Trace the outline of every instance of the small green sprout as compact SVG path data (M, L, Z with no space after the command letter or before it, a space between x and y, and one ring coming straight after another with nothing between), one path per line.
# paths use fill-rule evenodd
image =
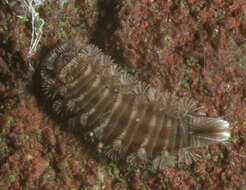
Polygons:
M14 121L13 117L12 116L8 116L7 119L7 123L9 127L13 125Z
M227 85L225 89L225 93L230 93L232 90L231 86L229 85Z
M187 66L192 67L190 68L194 68L198 63L198 59L192 56L190 58L186 60Z
M103 183L104 181L104 176L103 172L100 171L100 168L98 171L98 179L100 183Z
M54 133L55 131L55 135L60 135L61 132L59 128L55 128L55 129Z
M110 164L108 170L109 175L113 178L118 179L120 179L120 171L115 164Z
M87 0L86 2L89 7L93 7L97 5L97 0Z
M167 44L168 47L172 47L171 46L173 42L172 36L169 34L167 34L164 39Z
M12 173L14 174L9 175L9 179L10 183L13 183L16 179L17 174L16 173Z

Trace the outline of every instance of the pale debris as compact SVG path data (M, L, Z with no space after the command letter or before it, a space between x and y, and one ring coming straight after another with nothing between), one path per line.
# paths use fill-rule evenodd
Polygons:
M32 36L29 51L28 56L31 57L36 52L36 48L41 38L43 31L43 27L44 23L45 23L43 19L39 17L39 13L36 10L37 7L42 5L44 4L44 0L16 0L16 1L21 3L24 8L25 8L27 12L31 14L32 22L31 20L32 26ZM24 15L17 15L18 18L22 19L26 16ZM8 1L7 2L8 4Z

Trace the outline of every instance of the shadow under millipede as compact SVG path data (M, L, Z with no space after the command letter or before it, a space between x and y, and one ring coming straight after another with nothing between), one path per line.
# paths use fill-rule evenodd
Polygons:
M123 58L122 55L122 47L120 43L119 42L120 40L115 36L115 32L116 30L119 26L119 18L118 13L121 9L122 5L121 1L109 0L105 0L107 1L98 1L98 19L95 25L95 29L92 33L91 35L91 39L90 43L95 45L104 51L105 51L109 52L110 56L118 63L120 63Z

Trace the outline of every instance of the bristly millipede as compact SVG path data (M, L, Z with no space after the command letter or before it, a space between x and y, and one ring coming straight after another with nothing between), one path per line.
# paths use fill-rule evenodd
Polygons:
M82 128L87 139L88 139L97 145L97 149L103 152L109 157L114 160L123 159L129 163L135 165L148 163L152 163L155 168L163 169L167 164L169 160L172 156L177 155L180 161L191 162L192 158L191 150L195 148L215 143L227 141L230 137L229 122L218 118L209 118L204 116L193 102L187 98L181 98L169 93L161 93L157 90L137 80L126 72L112 61L110 57L105 55L96 47L92 45L86 45L84 46L77 42L71 40L64 43L53 49L47 57L42 61L41 71L42 89L45 95L53 102L52 107L59 116L68 113L69 127L77 127Z

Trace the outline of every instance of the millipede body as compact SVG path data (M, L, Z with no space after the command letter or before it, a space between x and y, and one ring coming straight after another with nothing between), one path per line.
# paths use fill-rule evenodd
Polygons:
M41 83L43 92L52 103L53 110L59 115L67 115L69 127L81 128L84 132L85 138L95 144L98 150L104 152L106 156L114 160L122 159L133 165L152 163L155 168L162 169L168 165L169 159L177 154L179 161L191 162L192 158L191 150L195 148L228 140L230 136L229 122L218 118L209 118L204 116L193 102L187 98L181 98L169 93L160 93L157 89L152 88L128 74L119 66L112 61L110 57L103 54L98 48L93 45L85 45L71 40L61 44L51 51L47 57L42 61L41 70Z

